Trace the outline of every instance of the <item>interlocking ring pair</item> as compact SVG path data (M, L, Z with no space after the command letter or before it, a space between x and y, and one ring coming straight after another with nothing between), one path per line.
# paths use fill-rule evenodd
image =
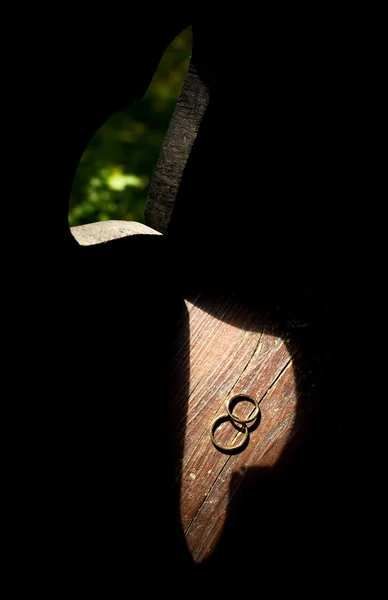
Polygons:
M248 441L249 435L248 423L251 423L257 419L260 413L259 404L256 399L244 393L233 395L226 403L227 414L223 414L216 417L212 422L210 428L210 435L212 442L217 449L224 452L234 452L244 447ZM222 446L215 438L215 431L219 424L226 421L230 421L238 431L244 434L242 441L233 446ZM247 418L241 418L233 413L233 409L235 405L244 400L247 400L254 404L255 408L252 414ZM240 426L239 428L236 423Z

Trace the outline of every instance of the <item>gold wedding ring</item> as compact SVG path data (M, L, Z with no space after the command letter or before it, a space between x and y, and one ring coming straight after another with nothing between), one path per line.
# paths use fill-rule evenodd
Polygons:
M259 410L259 405L256 399L244 393L243 393L232 396L226 403L226 407L229 417L234 421L236 421L241 424L245 424L249 423L253 421L258 417L260 409ZM232 409L237 403L246 400L247 400L254 404L255 408L253 414L248 418L244 419L233 414Z
M223 446L216 441L214 433L219 424L226 421L230 421L230 418L228 414L222 414L214 419L211 425L210 431L211 439L216 448L222 451L227 452L233 452L237 450L242 448L247 442L249 437L249 431L247 425L243 424L240 426L245 429L243 429L244 436L241 442L233 446ZM237 427L232 420L232 424L237 428Z
M231 397L226 403L227 414L223 414L216 417L212 422L210 428L210 435L212 442L216 448L223 452L232 453L242 449L247 444L249 437L248 423L251 423L258 418L260 411L259 405L256 399L242 392ZM242 441L233 446L224 446L215 440L215 431L220 424L229 420L236 429L244 434ZM237 416L232 412L235 405L244 400L247 400L253 404L255 408L251 416L245 419Z

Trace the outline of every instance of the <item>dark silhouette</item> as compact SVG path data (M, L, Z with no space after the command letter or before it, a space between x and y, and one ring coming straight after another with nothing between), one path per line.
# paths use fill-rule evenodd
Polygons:
M353 125L360 104L355 102L355 62L348 59L353 34L346 25L347 14L324 15L315 8L307 21L303 13L262 11L258 20L250 21L245 13L225 8L222 15L210 18L199 5L162 23L155 17L138 21L147 25L111 37L128 45L128 83L113 99L90 93L83 76L91 67L81 64L76 50L66 82L82 88L66 107L65 133L68 143L63 164L71 178L61 191L63 245L65 252L62 306L54 321L55 338L46 353L63 354L54 371L63 400L55 406L54 451L47 471L56 486L49 514L56 557L53 576L71 581L80 579L85 590L131 586L135 574L146 565L151 584L176 590L210 581L218 586L231 584L224 572L228 565L233 576L256 579L256 590L262 584L282 588L313 576L320 585L349 585L348 560L358 568L363 523L354 523L354 502L360 502L361 478L354 479L348 421L349 407L356 399L352 347L354 318L351 301L359 284L360 234L354 203L365 189L362 141ZM168 403L168 362L178 342L183 346L190 343L183 298L195 291L205 291L214 299L220 291L256 312L269 310L281 336L289 319L309 323L305 331L294 330L304 350L296 368L307 375L298 385L298 413L305 426L296 449L288 446L275 469L248 471L239 493L231 504L222 539L213 557L195 568L186 549L179 521L179 462L182 452L181 444L168 435L176 416ZM193 27L192 73L196 72L194 95L205 89L197 132L183 166L176 196L170 199L168 188L160 182L162 155L147 210L149 224L165 233L165 237L137 236L90 248L79 247L67 228L67 195L77 163L90 135L110 114L143 94L168 41L190 23ZM250 137L262 139L259 155L251 153ZM83 23L79 30L79 43L89 30ZM216 301L206 308L217 316Z

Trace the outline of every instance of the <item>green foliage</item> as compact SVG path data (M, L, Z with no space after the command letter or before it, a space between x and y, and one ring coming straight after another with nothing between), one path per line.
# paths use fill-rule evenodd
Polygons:
M127 109L115 114L95 133L82 157L74 178L70 199L69 222L71 226L109 219L120 219L144 222L144 211L152 176L160 149L187 71L191 52L191 28L180 34L170 45L164 54L147 92L142 100ZM105 85L115 85L113 79L108 76L105 81Z

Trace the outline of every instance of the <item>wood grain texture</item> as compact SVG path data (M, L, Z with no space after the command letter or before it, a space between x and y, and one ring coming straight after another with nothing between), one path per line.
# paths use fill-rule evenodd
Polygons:
M199 127L207 106L209 93L199 77L195 64L191 63L168 130L165 137L158 159L151 186L145 212L146 223L162 233L166 234L175 202L186 164L198 132Z
M281 336L269 315L262 315L243 305L225 298L212 299L200 296L187 302L190 338L185 347L179 337L171 368L171 401L178 415L175 425L175 435L183 441L183 455L180 480L180 513L187 544L194 561L199 564L212 553L222 532L228 507L247 471L253 467L269 467L275 464L281 455L295 425L297 396L293 361L299 350L285 335ZM242 392L252 395L260 402L261 416L258 424L252 426L248 445L241 453L232 455L222 453L215 448L210 439L209 426L216 415L226 413L225 402L230 396ZM216 430L216 437L226 445L235 444L236 430L228 422ZM239 405L235 412L243 416L244 407ZM252 411L252 405L246 405L245 410Z

